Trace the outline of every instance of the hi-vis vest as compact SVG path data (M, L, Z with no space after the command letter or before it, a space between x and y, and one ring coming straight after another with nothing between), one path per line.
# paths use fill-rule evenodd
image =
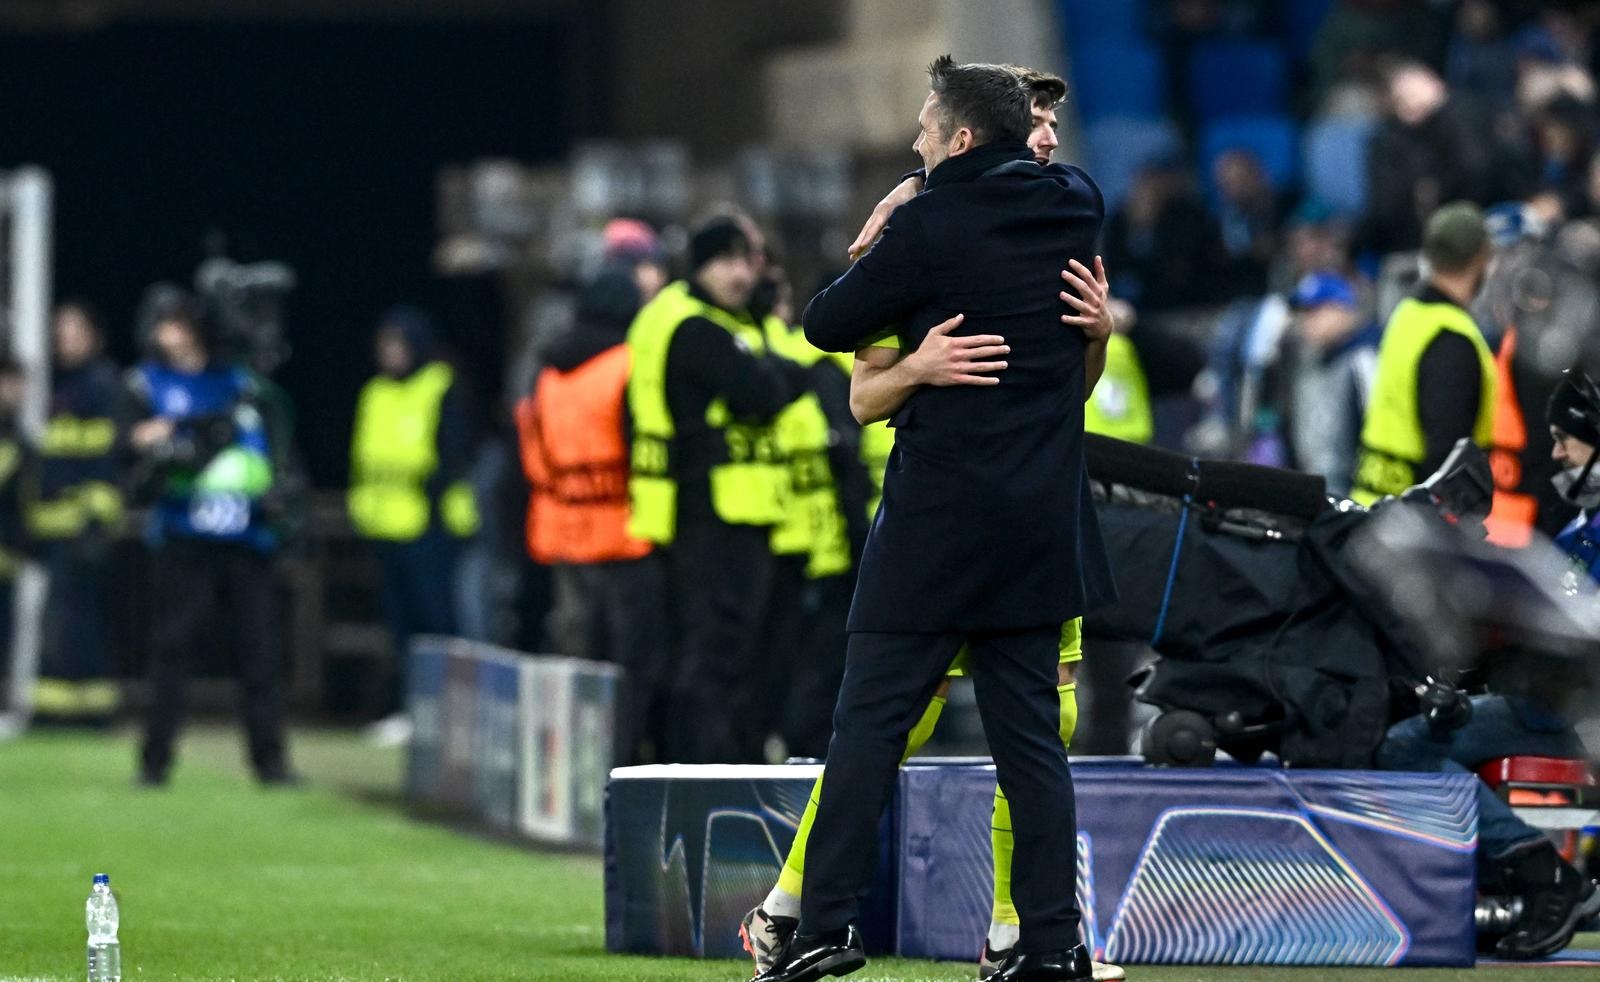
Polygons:
M861 427L859 458L872 484L872 495L868 502L866 518L870 524L873 520L881 503L885 476L889 460L895 444L895 433L886 420L881 420ZM852 375L854 368L854 353L832 353L832 356L847 375ZM898 338L886 338L879 341L884 346L899 347Z
M632 365L626 393L634 429L629 486L631 506L628 534L662 545L673 543L676 535L678 476L673 456L678 431L667 402L667 362L672 340L684 320L700 316L726 329L754 353L767 350L761 327L692 297L687 282L677 281L666 287L638 313L626 337ZM769 526L783 520L782 492L787 476L770 425L735 422L723 399L714 399L706 409L706 424L722 436L721 460L712 463L709 478L712 505L717 516L727 524Z
M114 529L122 523L124 511L121 490L109 480L86 479L44 488L26 510L29 533L39 540L60 540L78 538L93 524L105 529ZM67 411L50 416L39 442L39 451L46 471L65 465L111 459L117 438L116 423L109 417L79 417Z
M515 417L524 468L531 487L527 525L527 542L530 556L539 563L591 564L642 558L652 549L649 542L628 536L628 450L624 436L623 402L629 369L628 349L619 344L565 373L549 366L540 373L534 393L518 402Z
M1135 347L1124 334L1112 334L1107 338L1105 370L1085 407L1085 431L1135 443L1149 443L1154 437L1153 415L1146 378Z
M1497 380L1495 362L1475 322L1465 310L1453 304L1407 298L1396 308L1384 332L1379 351L1376 378L1361 436L1362 445L1352 497L1361 504L1370 504L1386 495L1398 494L1428 475L1416 473L1427 452L1418 406L1417 371L1424 351L1441 332L1451 331L1468 338L1479 356L1480 401L1471 436L1476 445L1488 449L1493 443Z
M788 467L783 520L773 528L770 545L775 555L808 555L807 574L812 579L842 574L850 570L851 558L847 529L839 507L836 481L827 455L832 432L816 393L807 392L780 412L772 424L778 448ZM770 351L806 366L814 365L827 356L807 342L801 332L793 330L777 318L769 317L764 325Z
M429 528L435 513L427 485L438 469L437 441L442 402L454 379L450 366L434 361L401 380L381 375L368 382L362 391L357 409L351 455L351 484L346 502L356 532L367 538L398 542L411 542L421 537ZM440 523L450 534L464 537L476 532L478 518L470 484L460 480L444 490L438 502Z

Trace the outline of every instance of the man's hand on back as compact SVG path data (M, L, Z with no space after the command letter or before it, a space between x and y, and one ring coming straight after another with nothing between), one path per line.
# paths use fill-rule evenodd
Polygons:
M886 226L890 216L895 209L914 198L922 190L923 180L915 175L907 178L877 204L847 253L851 260L856 260L870 248Z
M1069 261L1069 267L1061 272L1061 277L1071 289L1062 291L1058 297L1079 313L1061 316L1061 323L1081 328L1090 343L1103 342L1114 332L1115 323L1103 261L1097 255L1093 273L1076 259Z
M1011 351L1004 338L996 335L952 336L950 332L962 323L964 316L959 314L930 329L920 346L902 360L915 383L938 386L971 385L999 385L999 379L990 373L1000 372L1007 367L1007 362L999 359Z

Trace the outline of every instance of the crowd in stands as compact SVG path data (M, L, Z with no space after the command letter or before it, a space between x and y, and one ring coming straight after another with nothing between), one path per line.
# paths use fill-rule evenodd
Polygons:
M1499 256L1473 312L1494 350L1513 328L1524 338L1516 357L1524 415L1535 424L1556 379L1593 347L1592 286L1600 244L1600 113L1595 89L1600 12L1584 3L1428 3L1405 0L1295 0L1283 4L1197 0L1163 4L1118 0L1107 4L1061 3L1073 71L1071 103L1081 119L1085 162L1106 189L1111 210L1104 247L1115 295L1136 307L1143 330L1133 332L1158 396L1173 393L1186 411L1160 414L1159 443L1322 472L1335 493L1349 490L1360 412L1383 323L1418 278L1423 224L1442 204L1467 200L1487 209ZM1529 424L1527 460L1547 459L1552 444ZM1192 338L1202 350L1173 358L1175 337ZM1571 516L1546 496L1552 532Z

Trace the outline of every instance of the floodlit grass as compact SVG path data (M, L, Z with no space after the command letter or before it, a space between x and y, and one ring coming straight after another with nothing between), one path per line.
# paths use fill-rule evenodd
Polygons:
M83 906L93 872L110 872L121 910L125 980L403 980L453 982L480 980L736 980L749 976L748 963L615 957L604 954L601 867L598 858L537 852L406 818L396 799L402 760L397 752L372 749L348 733L299 733L293 753L312 786L298 790L260 790L248 778L235 732L206 728L189 734L170 788L154 792L133 787L134 746L128 738L39 733L0 746L0 978L69 982L83 979ZM1140 967L1129 976L1154 982L1356 982L1366 980L1600 979L1600 969L1509 969L1469 971L1282 970ZM851 979L900 982L972 979L973 966L882 959Z

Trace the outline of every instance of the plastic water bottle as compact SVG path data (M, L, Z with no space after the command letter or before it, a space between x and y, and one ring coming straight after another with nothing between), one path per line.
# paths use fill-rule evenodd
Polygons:
M118 938L119 915L116 900L111 891L108 874L101 873L94 876L92 891L86 902L86 921L88 933L87 960L88 982L121 982L120 949Z

